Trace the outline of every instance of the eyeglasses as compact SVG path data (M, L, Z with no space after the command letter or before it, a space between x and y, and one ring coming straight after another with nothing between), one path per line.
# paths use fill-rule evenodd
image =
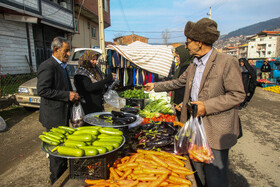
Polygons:
M185 44L186 46L190 44L192 42L194 42L194 40L190 40L192 41L186 41Z

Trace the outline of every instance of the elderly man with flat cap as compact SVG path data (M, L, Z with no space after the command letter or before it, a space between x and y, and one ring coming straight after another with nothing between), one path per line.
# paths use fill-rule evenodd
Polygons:
M184 33L187 38L186 47L191 55L195 57L191 65L187 69L178 79L164 82L146 84L146 90L148 91L153 89L157 92L175 90L185 86L185 92L182 109L181 118L181 122L186 122L190 115L187 104L190 100L192 104L198 104L197 117L201 115L208 142L214 154L214 161L210 164L200 163L192 161L194 168L197 172L196 176L197 182L199 186L216 187L224 187L228 186L227 179L227 170L229 149L236 144L240 131L239 127L238 111L234 108L245 99L245 95L238 60L232 56L219 52L213 48L213 43L218 39L219 35L216 22L207 18L203 18L195 23L190 21L186 24Z

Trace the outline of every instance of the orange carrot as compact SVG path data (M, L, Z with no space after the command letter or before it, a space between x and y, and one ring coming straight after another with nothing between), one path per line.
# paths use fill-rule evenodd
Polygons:
M124 175L119 179L125 179L131 172L132 174L132 169L125 171Z
M165 161L168 165L170 168L179 169L187 171L191 171L185 167L180 166L176 164L174 164L168 161Z
M87 185L97 184L97 183L105 181L104 179L96 180L85 179L85 183L89 184Z
M184 184L191 185L191 182L190 181L179 177L173 176L169 176L169 180L174 181L176 183Z
M112 174L113 179L117 180L118 178L119 180L119 177L117 173L114 169L115 168L110 167L110 174Z
M157 177L145 176L147 177L138 177L136 178L140 181L153 181L157 179Z
M136 186L139 182L138 180L135 181L126 186L127 187L132 187Z
M143 169L143 172L147 174L153 173L151 174L169 174L172 172L170 170L164 169Z
M148 157L149 157L157 163L162 166L166 168L169 166L162 160L156 156L152 154L149 154Z
M160 186L169 186L169 183L165 181L161 183Z
M194 172L189 171L178 169L173 169L172 171L178 174L189 175L194 174L192 173L196 173Z
M123 176L123 172L122 172L116 168L115 171L119 176Z
M152 182L149 186L150 187L156 187L160 185L166 178L167 180L168 174L163 174L165 175L162 175L156 180Z

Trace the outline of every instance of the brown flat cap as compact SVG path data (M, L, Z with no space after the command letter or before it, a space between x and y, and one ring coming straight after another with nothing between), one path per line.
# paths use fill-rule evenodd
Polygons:
M186 37L198 41L200 41L207 44L213 44L219 37L220 33L217 29L217 23L214 21L210 19L206 18L202 18L202 19L196 22L196 23L189 21L188 21L185 27L184 33Z

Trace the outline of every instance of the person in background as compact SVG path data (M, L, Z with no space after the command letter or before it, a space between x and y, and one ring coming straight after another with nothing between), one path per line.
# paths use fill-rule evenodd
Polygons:
M244 88L246 94L246 98L245 99L240 105L240 107L245 107L247 106L249 101L250 101L254 94L257 83L256 82L256 73L253 68L247 61L245 58L240 58L239 60L240 68L242 76L242 80Z
M177 79L164 82L146 84L146 91L154 89L156 92L176 90L185 86L185 92L182 109L181 117L180 121L184 123L187 121L189 116L187 111L191 112L187 107L187 102L198 105L197 113L197 117L202 117L203 126L205 130L208 142L214 154L214 161L210 164L201 163L192 161L195 171L195 175L198 186L217 187L228 187L227 177L228 157L229 149L237 143L237 139L240 133L238 115L238 111L234 108L245 100L245 93L242 81L238 60L232 56L219 52L213 48L213 44L218 38L220 33L217 29L217 23L213 20L207 18L203 18L197 22L187 22L185 29L185 36L187 37L186 46L190 54L195 57L193 61L182 75Z
M193 58L189 53L189 51L184 47L186 46L182 45L176 48L175 49L175 56L177 63L176 69L174 74L173 79L175 79L179 78L182 73L186 70L189 65L193 60ZM179 121L181 116L181 111L183 100L185 89L185 87L183 87L172 92L171 97L171 102L174 103L176 112L176 115L178 119Z
M79 100L79 94L72 91L72 87L70 81L66 67L70 53L70 44L65 38L61 37L55 37L51 43L52 57L45 61L39 66L38 71L38 79L37 86L38 94L41 98L39 120L48 132L52 127L65 126L69 126L70 112L70 108L73 103ZM51 183L54 184L57 179L62 175L67 168L67 159L53 156L49 154L50 168L51 173L50 178Z
M256 65L254 63L253 59L248 59L248 63L252 66L255 72L257 72Z
M262 78L263 79L267 80L269 77L271 70L271 66L269 65L267 60L265 60L263 65L261 66Z
M74 79L74 83L77 90L80 96L84 98L85 102L82 102L81 104L85 114L104 111L103 100L103 95L108 83L109 83L117 77L114 73L108 74L110 75L106 78L105 79L103 74L97 65L98 54L93 51L89 50L84 52L82 56L79 59L78 64L79 62L78 68L75 73Z

